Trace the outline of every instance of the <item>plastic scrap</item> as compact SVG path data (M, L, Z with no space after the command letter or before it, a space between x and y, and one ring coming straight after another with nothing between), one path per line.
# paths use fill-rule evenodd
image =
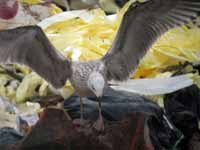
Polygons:
M183 133L184 137L184 139L180 142L178 146L180 149L197 150L200 148L200 135L199 128L198 124L200 116L200 101L199 103L200 96L200 92L199 88L195 85L188 87L173 93L169 94L167 94L164 98L164 106L166 113L167 116L172 123Z

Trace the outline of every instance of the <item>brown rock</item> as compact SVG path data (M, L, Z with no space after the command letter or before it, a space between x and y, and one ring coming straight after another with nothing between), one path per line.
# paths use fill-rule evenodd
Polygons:
M22 141L18 144L13 147L12 146L12 150L69 150L155 150L149 139L148 129L145 125L146 117L144 113L133 113L129 115L124 119L120 122L107 123L105 127L105 131L102 133L96 131L92 127L93 123L89 122L82 130L78 130L78 128L71 122L73 121L68 120L66 115L64 111L59 109L49 108L45 110L37 124L35 125L29 135Z

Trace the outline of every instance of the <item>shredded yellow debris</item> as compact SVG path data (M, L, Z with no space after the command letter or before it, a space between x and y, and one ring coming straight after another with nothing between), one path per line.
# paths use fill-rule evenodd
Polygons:
M89 12L89 13L93 15L90 21L86 21L80 18L74 18L60 22L58 22L50 26L44 30L51 41L56 48L62 51L62 53L66 56L73 55L70 53L74 50L80 51L81 54L79 59L82 60L86 61L87 60L96 59L104 55L109 48L113 40L115 33L117 29L115 25L110 21L108 21L106 16L102 10L98 9L97 10L93 10Z
M122 11L116 16L120 17L115 20L117 21L109 21L103 11L99 9L88 12L93 14L93 18L89 21L85 21L80 18L75 18L56 23L50 26L44 30L49 38L56 48L60 50L67 57L72 58L74 52L75 56L79 50L79 60L83 61L95 59L102 57L107 51L111 45L116 33L120 23ZM196 27L189 29L186 27L182 27L171 30L159 39L157 43L151 48L145 57L141 62L137 70L134 75L135 78L144 77L154 77L163 69L169 66L177 65L181 62L190 61L188 62L198 61L199 59L198 55L197 55L200 50L200 30Z
M44 2L43 0L19 0L19 2L30 4L38 4Z

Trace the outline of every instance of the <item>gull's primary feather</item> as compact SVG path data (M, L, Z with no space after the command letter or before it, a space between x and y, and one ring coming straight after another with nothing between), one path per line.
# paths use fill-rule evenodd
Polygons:
M152 46L158 38L168 30L182 25L187 24L196 19L200 12L200 0L148 0L142 3L137 2L132 4L128 9L123 18L122 22L115 39L113 44L108 53L102 59L106 66L107 72L107 76L108 80L126 80L129 76L135 70L139 63L141 59L145 54Z
M40 28L36 26L28 26L24 27L20 27L15 29L5 30L0 32L0 63L3 64L19 63L18 64L26 65L32 69L42 77L49 82L55 87L57 88L61 88L65 83L67 79L71 76L71 63L67 60L60 54L59 54L49 41L48 39Z

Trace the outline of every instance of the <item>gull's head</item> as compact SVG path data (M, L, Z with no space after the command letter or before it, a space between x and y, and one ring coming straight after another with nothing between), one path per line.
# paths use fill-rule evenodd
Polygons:
M105 85L105 80L102 74L98 72L92 72L89 76L87 83L89 88L98 98L103 96Z

